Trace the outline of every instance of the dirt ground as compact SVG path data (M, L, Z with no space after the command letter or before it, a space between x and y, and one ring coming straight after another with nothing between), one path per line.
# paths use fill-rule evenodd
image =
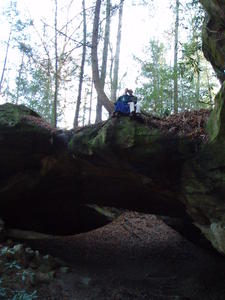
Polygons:
M41 285L38 289L38 299L73 300L145 300L173 300L178 299L225 300L225 258L213 251L200 248L194 245L154 216L130 212L122 215L111 224L90 232L74 236L70 236L48 240L33 241L30 245L43 251L60 258L67 262L71 268L69 273L59 275L48 284Z

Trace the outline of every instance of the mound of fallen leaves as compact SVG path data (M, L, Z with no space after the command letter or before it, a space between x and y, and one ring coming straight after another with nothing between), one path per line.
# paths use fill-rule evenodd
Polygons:
M153 128L157 128L166 133L173 134L181 137L186 136L195 139L200 139L204 142L208 141L208 136L205 129L205 126L208 119L211 111L204 109L189 111L180 112L182 113L173 114L167 117L157 117L149 114L143 113L138 117L133 119L135 120L145 122L149 127ZM39 127L48 129L52 132L56 132L58 130L50 125L50 124L43 119L39 117L28 115L30 116L24 116L23 119L26 123L38 126ZM75 132L77 132L83 128L77 128ZM96 126L96 124L92 124L88 126ZM102 123L105 124L105 122ZM100 126L100 124L97 125Z
M42 118L40 117L29 115L24 115L22 119L22 121L23 121L28 124L35 125L39 127L44 128L53 132L57 131L56 130L56 128L53 128L50 123L49 123Z
M211 111L204 109L200 109L202 110L187 111L180 113L169 115L171 116L161 118L148 115L143 116L144 120L149 126L154 128L158 128L164 132L167 133L175 134L179 136L185 136L190 137L194 139L198 138L205 142L208 140L208 136L205 127Z

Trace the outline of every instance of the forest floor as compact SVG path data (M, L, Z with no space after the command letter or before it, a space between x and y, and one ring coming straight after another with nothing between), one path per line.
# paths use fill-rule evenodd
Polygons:
M30 241L29 245L33 249L39 249L42 254L28 250L28 245L14 246L13 242L3 243L0 249L0 267L2 280L0 287L0 299L27 300L33 299L48 300L145 300L179 300L183 299L200 300L224 300L225 290L225 259L212 250L207 250L193 244L171 228L155 216L131 212L126 212L113 222L103 227L90 232L77 235ZM13 293L8 291L20 291L20 297L12 298ZM6 245L12 253L7 253ZM22 299L21 291L26 291ZM55 260L52 256L60 258ZM28 259L26 253L30 253ZM46 253L52 255L46 257Z

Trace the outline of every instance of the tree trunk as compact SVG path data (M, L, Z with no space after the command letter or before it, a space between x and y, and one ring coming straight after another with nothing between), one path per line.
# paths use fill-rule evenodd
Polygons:
M4 76L6 69L7 62L9 49L10 45L11 38L12 32L12 28L9 33L8 40L7 42L5 55L4 60L2 71L1 75L0 84L0 95L1 93L4 80Z
M78 123L80 107L82 95L82 89L84 74L84 70L86 55L86 44L87 34L86 17L86 13L85 0L82 0L83 14L83 43L82 58L81 63L79 80L78 95L77 99L75 115L74 120L74 125L73 123L74 128L78 127Z
M109 100L101 86L101 81L99 76L98 57L98 53L97 51L98 47L98 43L99 23L101 4L101 0L96 0L93 28L92 37L91 62L92 60L92 72L94 84L100 101L109 113L113 112L114 107L113 103Z
M198 51L198 50L197 48L196 57L198 69L197 72L196 87L196 109L200 108L199 107L200 95L200 59Z
M83 128L85 125L86 118L87 102L85 97L83 108L82 124Z
M206 65L206 70L207 80L208 92L208 96L210 101L210 105L212 106L214 102L213 99L212 95L212 91L210 83L209 72L208 68Z
M93 82L92 80L91 87L90 97L89 106L88 121L88 125L92 124L91 123L91 116L92 108L93 94Z
M102 105L99 99L99 97L97 97L96 113L95 123L101 122L102 120Z
M116 50L114 63L113 76L111 91L111 98L114 102L116 101L118 85L118 81L119 65L120 52L121 38L122 23L123 11L124 0L121 0L120 2L119 15L118 25L117 38Z
M101 71L100 82L101 80L102 89L104 90L106 74L107 66L108 55L109 41L110 33L110 29L111 15L110 17L111 11L111 0L107 0L106 7L106 18L105 29L104 42L102 60ZM100 122L102 119L102 106L101 102L97 97L96 116L96 122Z
M158 113L158 100L157 95L158 95L157 91L158 93L157 88L157 81L156 76L157 76L156 74L157 70L156 72L155 62L154 64L153 79L154 95L154 110L157 115Z
M179 19L179 0L176 0L176 5L175 12L176 18L175 25L175 29L174 46L174 113L177 113L178 111L178 37Z
M15 104L18 104L19 102L19 91L21 82L21 78L22 72L24 65L23 66L24 62L24 51L22 54L21 62L18 73L17 80L18 80L17 85L16 99Z
M55 75L54 73L55 79L54 85L55 87L54 93L53 110L53 125L56 129L57 125L57 115L58 97L59 81L58 74L58 36L57 21L58 17L58 0L55 0L55 21L54 25L55 35L55 40L54 44L55 52Z

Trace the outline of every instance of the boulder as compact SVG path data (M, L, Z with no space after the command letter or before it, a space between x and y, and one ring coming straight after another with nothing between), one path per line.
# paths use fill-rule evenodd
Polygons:
M225 86L223 83L222 87L215 100L216 101L215 108L210 118L208 123L209 141L195 157L185 163L183 169L182 182L186 207L189 214L202 232L218 251L225 254L225 203L224 199L225 191L225 157L223 149L225 148L225 113L224 109L225 93Z
M0 200L1 214L8 228L9 227L38 231L47 233L60 234L86 231L107 224L111 219L83 203L80 194L80 178L79 160L74 160L72 156L68 154L67 147L67 142L71 134L71 131L56 131L37 114L25 106L19 105L8 104L0 105Z
M225 4L223 0L200 0L200 2L203 6L207 14L205 20L203 27L203 32L202 36L203 42L203 51L205 56L211 63L218 77L222 83L225 79L225 72L224 74L225 66L225 59L224 55L225 51L225 25L224 21L225 17Z
M24 112L24 107L8 105L1 106L1 111L19 111L14 120L11 115L9 124L5 121L1 123L0 136L0 205L1 215L4 219L8 227L54 234L72 234L90 230L103 225L111 221L112 217L103 210L96 209L95 205L123 209L128 209L177 216L186 216L185 207L180 200L180 194L179 185L181 169L181 163L197 151L199 142L185 137L179 137L163 132L151 125L139 120L133 120L128 117L113 118L98 125L84 128L75 132L65 132L53 130L38 116L34 116L32 111L28 109ZM67 137L62 139L62 134Z
M152 117L143 117L136 119L120 116L98 124L81 128L75 131L60 131L53 129L32 111L26 108L7 104L0 107L2 113L10 115L10 122L0 121L0 210L7 227L58 235L84 232L104 225L113 220L125 209L166 216L182 218L187 224L192 219L195 224L219 251L224 253L223 239L224 217L224 156L221 150L224 145L222 120L223 114L224 91L223 88L217 98L218 105L210 117L209 126L209 140L202 131L204 124L199 122L206 119L206 112L185 113L162 120ZM197 123L201 128L186 133L185 128L190 129L190 123L195 128ZM7 110L20 112L10 114Z

